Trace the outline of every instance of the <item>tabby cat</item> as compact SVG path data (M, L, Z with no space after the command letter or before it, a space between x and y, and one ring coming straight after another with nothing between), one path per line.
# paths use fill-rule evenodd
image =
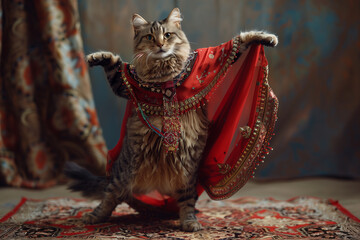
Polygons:
M174 154L166 154L162 139L139 119L138 114L134 111L129 118L127 124L127 130L120 155L114 163L109 177L93 175L86 170L73 163L66 164L65 174L72 179L69 188L75 191L81 191L84 196L101 199L100 205L96 207L94 211L84 216L83 221L91 224L106 221L116 206L122 202L127 202L132 206L137 201L132 195L145 194L155 190L162 194L170 196L176 199L178 204L181 227L184 231L197 231L201 229L201 224L197 221L194 208L198 197L196 190L197 180L197 172L202 153L206 143L209 123L207 118L205 105L194 111L189 111L179 116L179 120L181 124L181 133L178 144L178 148ZM189 42L181 28L181 17L179 9L174 8L167 18L161 21L148 22L138 14L134 14L132 18L132 24L134 32L134 53L133 66L140 84L165 82L172 80L182 72L192 54ZM96 52L87 56L89 66L102 66L106 73L108 81L114 93L120 97L129 98L120 70L123 64L120 57L110 52ZM277 42L277 36L264 32L253 31L242 33L237 37L241 46L241 51L245 51L250 44L259 43L269 46L275 46ZM162 129L162 116L149 116L149 120L153 126Z

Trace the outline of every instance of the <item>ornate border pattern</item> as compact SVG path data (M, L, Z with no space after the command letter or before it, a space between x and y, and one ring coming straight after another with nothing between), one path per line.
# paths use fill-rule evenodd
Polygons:
M256 110L257 114L257 119L255 125L248 141L247 146L234 166L219 183L214 186L205 187L211 198L218 200L229 198L241 188L245 185L249 178L254 177L254 171L259 164L264 161L265 157L272 149L269 145L277 118L278 106L279 105L278 100L274 94L268 83L268 66L262 68L264 76L259 96L259 103Z

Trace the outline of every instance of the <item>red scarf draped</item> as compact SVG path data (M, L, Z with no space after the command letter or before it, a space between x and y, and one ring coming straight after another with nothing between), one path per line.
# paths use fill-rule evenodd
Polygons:
M176 83L176 93L180 115L205 103L208 104L208 117L211 122L208 139L199 171L199 179L198 190L199 196L204 188L212 199L222 199L230 197L244 185L253 174L255 168L263 160L269 149L268 144L273 132L278 106L278 101L268 83L268 69L263 47L259 45L253 45L238 58L238 51L239 45L236 38L228 42L216 47L205 48L196 50L195 59L192 66L188 66L183 78ZM139 118L145 121L144 114L154 114L163 106L163 93L150 91L140 86L131 73L131 65L124 64L122 68L123 79L128 88L130 99L127 105L118 144L108 154L108 161L107 172L111 169L112 164L120 154L123 139L126 133L126 124L133 108L141 109L144 113L143 115L139 113ZM173 199L155 192L144 196L135 196L147 204L164 207L168 210L176 210L176 203Z

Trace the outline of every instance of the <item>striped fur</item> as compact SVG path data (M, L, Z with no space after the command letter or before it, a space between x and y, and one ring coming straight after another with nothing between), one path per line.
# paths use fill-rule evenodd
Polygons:
M125 202L141 211L150 208L133 198L133 194L145 194L155 190L163 194L171 196L177 200L180 211L179 213L182 229L186 231L197 231L202 228L195 215L195 205L198 197L196 192L197 178L197 172L202 154L206 143L209 122L206 116L206 105L194 111L190 111L180 116L181 128L181 136L177 153L166 155L162 146L162 141L158 135L153 132L139 120L138 116L134 111L128 120L127 131L119 158L112 167L110 177L96 177L84 169L74 164L67 164L65 174L73 180L68 187L75 191L82 191L85 196L103 200L95 210L83 217L86 223L98 223L107 219L118 203ZM148 22L136 13L133 17L133 26L135 35L134 42L134 65L141 80L147 82L163 82L171 79L183 69L190 51L190 47L185 35L181 30L181 17L178 9L174 9L167 19L160 21ZM115 94L121 97L127 97L125 88L117 69L121 66L122 62L120 57L109 52L96 52L86 57L90 66L102 66L106 73L108 82ZM275 35L254 31L246 33L241 33L238 37L242 43L241 50L245 50L253 42L274 46L278 43ZM150 116L149 120L152 124L160 129L162 128L162 118L158 116Z

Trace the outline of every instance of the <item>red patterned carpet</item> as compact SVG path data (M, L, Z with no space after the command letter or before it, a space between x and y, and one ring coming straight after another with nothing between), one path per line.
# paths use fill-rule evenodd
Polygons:
M108 222L94 225L86 225L81 222L82 214L89 211L97 205L97 201L90 201L64 198L41 200L36 200L23 198L17 206L0 220L0 239L20 239L46 237L50 238L89 239L224 239L360 239L360 221L334 200L323 201L313 198L297 198L286 201L278 201L271 199L240 198L236 200L218 202L202 200L196 205L199 210L197 217L205 229L195 233L180 232L178 220L139 215L125 204L118 206Z

